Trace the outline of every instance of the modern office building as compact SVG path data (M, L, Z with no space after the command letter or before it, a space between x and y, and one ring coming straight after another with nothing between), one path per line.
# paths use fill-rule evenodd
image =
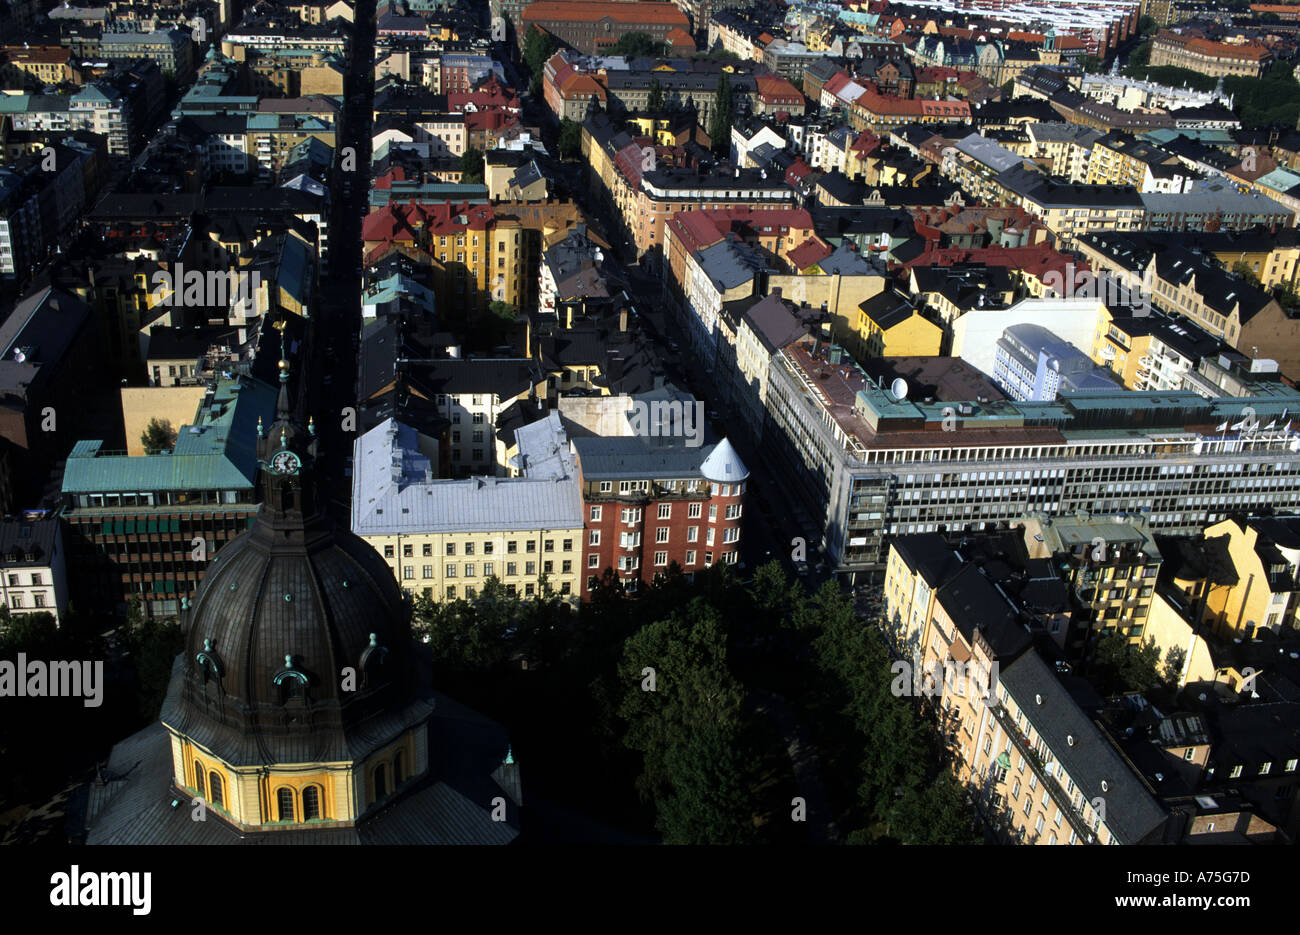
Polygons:
M1055 402L1021 402L950 398L940 387L933 398L901 399L877 384L841 349L822 344L786 346L772 358L766 388L770 460L800 503L821 523L808 537L821 541L842 575L875 574L883 565L891 536L918 532L993 528L1031 510L1057 517L1075 512L1143 514L1154 531L1191 532L1234 513L1300 507L1300 438L1291 429L1291 414L1300 412L1300 391L1279 383L1259 383L1251 395L1208 399L1194 392L1063 392Z
M139 600L146 616L175 616L181 609L181 599L193 595L209 564L224 545L250 526L256 513L257 444L260 421L273 419L275 390L259 380L243 375L218 381L204 396L192 424L181 427L172 452L138 456L105 450L100 440L78 440L67 459L62 485L69 560L78 570L73 582L73 599L107 611L124 612L131 600Z

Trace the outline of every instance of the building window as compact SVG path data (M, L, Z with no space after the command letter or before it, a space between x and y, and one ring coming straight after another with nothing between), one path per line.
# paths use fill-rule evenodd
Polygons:
M409 544L403 544L403 558L413 557L413 545Z
M320 803L320 791L318 787L314 785L309 785L303 789L302 793L303 803L303 817L304 821L315 820L321 818Z
M424 543L422 547L422 557L430 557L433 555L433 551L432 544L428 543Z
M475 577L475 563L466 563L464 567L464 577Z
M405 580L414 579L414 567L408 565L403 567L403 579Z
M668 553L665 551L658 551L654 553L654 562L655 566L666 566Z
M422 568L422 578L428 579L433 577L433 565L423 565Z
M590 509L590 522L597 522L601 521L602 515L602 506L592 506Z
M210 801L219 808L224 808L223 787L221 776L213 770L209 775Z
M516 576L517 574L517 562L506 562L506 573L507 577Z
M600 530L591 530L589 534L589 545L594 546L599 546L600 542L601 532Z
M194 761L194 765L195 787L200 797L206 797L205 792L205 786L204 771L202 766L198 761Z
M453 563L445 565L445 577L457 577L457 565Z
M591 553L588 557L588 565L589 569L594 569L599 567L599 553Z
M507 541L507 554L517 554L517 543L515 540Z
M554 539L546 539L544 542L543 552L554 552Z
M666 543L669 539L669 527L658 527L656 530L656 537L655 541L658 543Z
M278 820L282 822L290 821L294 821L294 800L293 791L286 787L281 787L277 792Z
M384 545L384 558L395 558L395 547L392 545Z
M690 503L688 506L688 518L695 519L701 517L701 509L702 505L699 503Z
M698 541L698 526L690 526L687 531L687 542L694 542Z
M464 549L464 553L467 557L475 554L475 548L473 542L466 542Z
M450 542L446 544L446 555L451 556L456 555L456 546L454 542Z
M381 764L376 767L373 775L374 791L374 801L380 801L388 795L387 769L385 764Z
M687 566L695 564L697 554L695 550L690 550L686 552L686 562Z
M658 519L669 519L671 516L671 503L660 503L658 506Z
M454 599L456 596L456 586L449 586L451 585L445 587L445 597L448 599Z

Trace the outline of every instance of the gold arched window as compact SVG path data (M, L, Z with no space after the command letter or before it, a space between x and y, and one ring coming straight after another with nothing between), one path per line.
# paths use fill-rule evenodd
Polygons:
M210 771L209 778L210 794L209 799L216 806L224 808L223 785L221 776L215 771Z
M308 785L302 791L303 813L303 821L309 821L325 817L322 813L320 787L313 785Z
M277 791L277 819L282 822L291 822L296 820L295 811L295 797L292 788L282 786Z
M194 767L194 787L200 797L206 797L205 787L204 770L202 764L196 760L193 765Z

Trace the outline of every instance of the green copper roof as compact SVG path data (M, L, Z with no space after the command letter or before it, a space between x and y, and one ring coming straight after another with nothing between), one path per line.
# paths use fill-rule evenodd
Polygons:
M66 494L177 490L234 490L251 488L255 484L258 471L255 450L257 416L273 420L277 389L249 377L219 381L215 395L204 399L193 423L179 428L176 446L171 454L133 456L117 453L102 453L102 440L79 440L67 459L62 491Z

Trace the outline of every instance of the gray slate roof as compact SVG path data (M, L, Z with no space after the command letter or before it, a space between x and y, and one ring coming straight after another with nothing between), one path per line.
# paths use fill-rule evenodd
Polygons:
M1100 796L1106 804L1105 823L1120 844L1138 844L1161 828L1167 815L1103 734L1069 695L1057 677L1033 650L1000 671L999 681L1023 712L1036 733L1042 736L1066 773L1089 802ZM1104 780L1108 790L1101 790Z

